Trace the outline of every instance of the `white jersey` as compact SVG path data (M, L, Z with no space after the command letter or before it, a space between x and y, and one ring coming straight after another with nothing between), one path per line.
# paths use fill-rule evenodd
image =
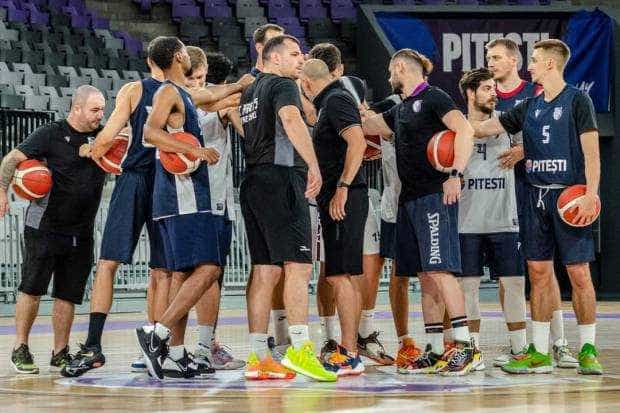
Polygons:
M220 155L219 162L208 166L209 179L210 183L210 194L212 206L212 213L215 215L223 215L227 212L229 220L234 220L235 218L232 159L231 140L227 129L223 125L218 112L207 112L197 109L200 127L205 141L205 147L211 147L218 151Z
M511 141L507 133L475 140L473 153L464 172L464 185L459 203L459 233L474 234L481 234L519 231L517 212L515 188L515 178L513 169L501 169L498 159L499 155L510 149Z

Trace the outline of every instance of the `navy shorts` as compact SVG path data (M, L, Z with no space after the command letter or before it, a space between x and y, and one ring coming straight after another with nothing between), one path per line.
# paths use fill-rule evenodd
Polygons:
M458 230L458 203L446 206L443 202L443 193L435 193L399 205L396 228L396 274L400 276L413 276L421 272L427 272L438 271L456 273L461 272L460 244Z
M200 264L212 264L222 267L226 264L226 256L222 254L225 250L223 232L225 217L213 215L209 213L194 213L163 218L154 222L159 231L163 244L165 264L164 268L171 271L190 272Z
M506 276L524 276L524 271L523 260L520 250L519 234L515 232L513 233L507 232L503 233L479 234L460 234L461 261L462 265L462 273L454 275L461 276L484 276L483 267L486 266L490 269L491 277L496 278Z
M128 171L124 171L121 175L117 177L108 210L108 214L102 239L100 259L130 264L143 227L146 225L149 238L150 254L149 267L154 268L164 268L162 243L152 221L152 205L154 174Z
M385 258L394 259L395 257L396 228L396 223L392 223L382 220L381 219L380 236L380 257Z
M220 249L220 255L226 259L230 253L232 238L233 227L232 226L232 221L226 217L220 221L218 239L219 240L218 245Z
M523 250L526 260L537 261L549 261L554 259L556 247L561 262L565 265L590 262L595 260L592 225L585 227L573 227L563 222L558 213L556 203L563 189L546 189L528 186L526 192L525 206L523 216Z

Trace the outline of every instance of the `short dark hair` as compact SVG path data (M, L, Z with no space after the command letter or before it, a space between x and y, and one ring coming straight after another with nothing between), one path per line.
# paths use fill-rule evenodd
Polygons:
M214 84L221 84L225 82L227 77L230 75L233 66L231 61L223 54L218 52L211 52L207 54L207 61L209 67L207 77L207 82Z
M175 54L182 50L184 45L178 37L166 36L159 36L151 41L148 48L148 58L161 69L164 70L169 69L174 59Z
M284 28L276 24L269 23L260 26L254 31L253 36L253 40L255 44L259 43L262 44L265 42L265 38L268 31L273 30L271 31L276 31L284 33Z
M519 47L516 42L508 38L498 38L491 41L485 45L485 49L488 50L491 48L498 46L504 46L508 52L514 55L519 55Z
M342 64L341 53L339 49L334 44L328 43L319 43L312 48L309 53L309 57L312 58L322 60L327 66L330 72L332 72L338 68Z
M471 90L475 92L483 81L493 79L493 74L489 69L485 68L478 68L465 72L462 76L459 82L459 88L462 95L466 103L467 101L467 90Z
M286 40L292 41L298 45L300 45L299 40L293 36L284 34L272 38L265 44L262 53L262 57L263 61L269 60L269 54L273 52L278 48L283 45Z

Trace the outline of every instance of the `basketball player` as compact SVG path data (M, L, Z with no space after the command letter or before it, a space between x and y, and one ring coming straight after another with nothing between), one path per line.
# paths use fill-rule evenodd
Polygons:
M234 195L232 168L231 142L228 132L228 125L232 123L238 131L242 131L237 106L213 112L197 109L199 124L207 146L215 148L220 154L219 162L208 166L212 209L213 214L225 216L218 239L222 239L221 253L225 258L229 255L232 238L232 223L235 218ZM198 323L199 339L194 359L197 364L209 365L218 370L230 370L245 367L245 362L235 358L227 349L216 341L215 334L223 281L223 268L217 282L212 285L196 304L196 314ZM187 85L189 89L200 89L205 87L208 78L211 85L224 84L232 69L232 63L222 53L211 53L206 55L202 49L192 46L187 47L192 67L191 74L187 76ZM235 99L241 98L239 93Z
M170 360L177 364L170 369L177 371L179 377L191 377L192 371L187 353L182 345L172 345L168 348L172 328L184 323L190 310L205 292L217 279L224 261L217 247L221 240L217 239L221 217L212 215L207 164L203 161L196 171L188 175L172 175L165 170L160 162L156 162L153 202L153 218L162 238L164 253L165 268L173 273L170 304L154 328L142 327L135 329L150 375L163 380L164 374L162 364ZM153 107L145 125L144 136L146 141L161 151L189 153L210 164L217 162L219 155L214 149L197 147L176 140L165 129L171 114L180 114L183 130L197 138L203 145L203 139L199 126L196 110L189 94L183 87L186 80L185 75L191 67L186 48L177 37L159 37L152 46L152 60L163 70L166 79L153 98ZM172 292L175 281L181 279L177 294ZM183 342L183 338L174 336L173 340Z
M358 105L347 91L343 90L338 79L334 79L324 61L310 58L304 65L301 81L305 95L311 99L318 112L317 121L313 128L313 141L324 183L316 199L319 209L325 252L325 277L334 290L342 334L341 344L324 363L325 368L340 376L360 374L365 370L357 350L358 314L361 307L359 285L352 282L352 276L363 274L363 247L364 231L368 210L368 195L364 176L360 168L367 145L362 131Z
M532 287L530 295L533 339L524 357L512 360L501 368L510 373L549 373L553 368L549 347L550 322L558 293L552 286L554 252L557 247L561 261L566 267L573 289L573 306L577 317L580 343L578 372L582 374L603 374L595 344L596 300L588 263L594 260L594 244L591 224L593 220L600 176L600 164L597 126L593 105L587 93L565 83L563 72L570 55L569 47L559 39L536 42L528 69L533 81L542 85L544 94L523 101L497 118L492 118L476 126L476 136L488 136L505 132L514 134L522 131L526 170L525 209L523 213L523 248ZM577 223L586 227L572 227L562 221L557 210L556 202L563 188L575 184L587 184L587 191L584 197L577 201Z
M499 279L503 287L504 314L509 333L512 354L519 354L526 345L525 336L525 326L526 306L524 293L525 285L524 272L519 251L518 223L514 171L500 167L498 156L511 148L511 138L506 134L476 139L473 153L464 173L465 178L459 205L459 231L461 251L462 272L458 278L464 293L469 327L475 346L474 370L481 370L485 368L480 347L480 320L479 289L484 265L489 266L492 278ZM497 99L493 75L486 67L465 72L458 85L468 108L468 119L481 122L493 116Z
M68 344L76 304L82 304L85 288L93 263L93 239L94 223L101 196L106 174L88 158L88 144L99 131L106 98L94 87L86 85L77 88L72 98L71 109L67 118L40 127L3 158L0 167L0 219L8 212L7 191L19 163L29 158L44 160L53 177L53 185L49 194L42 198L31 202L26 212L24 234L24 259L15 316L16 330L16 342L11 355L11 364L17 373L38 374L39 370L28 347L29 335L38 311L41 296L46 294L53 273L54 277L52 295L54 299L52 324L54 335L54 344L50 365L53 370L63 369L71 360Z
M321 176L310 136L302 118L298 86L294 80L300 75L304 60L298 40L290 36L282 35L273 38L266 43L262 52L263 72L257 76L256 81L242 94L240 111L244 132L244 147L247 169L240 190L240 202L245 223L253 269L247 292L247 302L250 337L250 353L245 374L246 379L293 378L294 374L288 368L320 381L336 381L336 374L326 371L315 356L307 325L308 311L308 284L312 269L310 251L310 219L305 198L317 196L321 187ZM288 348L281 365L271 358L267 342L267 331L273 291L283 271L285 280L284 299L292 345Z
M359 291L362 295L362 300L357 341L360 354L384 365L391 365L395 360L388 355L378 338L379 332L374 325L374 312L380 277L383 265L383 261L380 255L380 238L379 225L369 198L369 208L365 225L363 258L364 266L364 277L355 277L354 282L360 283ZM328 43L316 44L310 51L307 57L321 60L326 63L333 78L338 79L341 87L351 95L357 104L367 106L365 99L366 87L362 79L352 76L343 76L344 70L340 51L335 45ZM321 303L320 307L329 308L334 299L333 289L325 288L321 285L327 282L326 276L320 276L317 287L317 301ZM321 353L326 354L334 350L334 337L326 337L327 341ZM335 322L335 308L331 306L334 312L320 315L325 318L326 323ZM326 326L325 331L335 331L330 326ZM313 114L307 119L315 119L317 114ZM316 112L313 106L308 112Z
M529 97L533 97L542 93L542 88L538 85L521 79L518 72L520 53L518 45L510 39L500 38L486 44L488 68L493 74L497 84L497 110L503 112L512 108ZM553 305L553 314L551 322L551 337L554 358L558 367L569 368L577 367L578 363L571 353L564 335L564 327L563 314L561 308L561 300L557 300ZM520 222L522 222L523 201L527 198L524 192L525 184L525 164L523 160L523 147L519 144L513 144L513 147L503 153L500 159L501 165L506 168L514 168L516 181L517 207ZM499 355L494 361L494 366L500 366L507 363L515 355L520 355L523 351L516 348L516 342L526 343L526 331L524 323L522 326L513 325L514 330L509 330L509 335L511 339L511 352ZM552 297L560 297L560 292L557 279L553 276L551 286L556 292ZM505 286L500 279L500 301L504 309ZM520 136L514 136L521 140Z
M440 372L445 375L466 375L472 368L473 350L467 325L463 293L453 273L461 271L457 221L458 208L463 172L472 151L472 128L449 96L439 89L429 85L424 79L432 70L432 64L426 57L411 49L402 49L394 54L389 64L390 80L393 89L400 90L407 96L402 103L381 115L366 117L363 124L365 134L389 137L394 135L398 170L402 185L396 232L396 251L397 275L418 274L422 291L422 305L428 342L425 351L402 372L415 374ZM434 169L426 157L426 147L432 136L447 128L456 132L454 164L449 176ZM444 351L442 319L445 307L450 315L457 347L446 353L445 360L441 360Z

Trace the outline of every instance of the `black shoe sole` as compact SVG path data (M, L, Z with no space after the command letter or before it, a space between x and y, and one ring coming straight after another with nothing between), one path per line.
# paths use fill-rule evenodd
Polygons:
M157 358L152 356L148 345L148 337L146 332L140 327L136 328L136 332L141 351L144 357L144 361L151 376L160 380L163 380L164 378L163 370Z

